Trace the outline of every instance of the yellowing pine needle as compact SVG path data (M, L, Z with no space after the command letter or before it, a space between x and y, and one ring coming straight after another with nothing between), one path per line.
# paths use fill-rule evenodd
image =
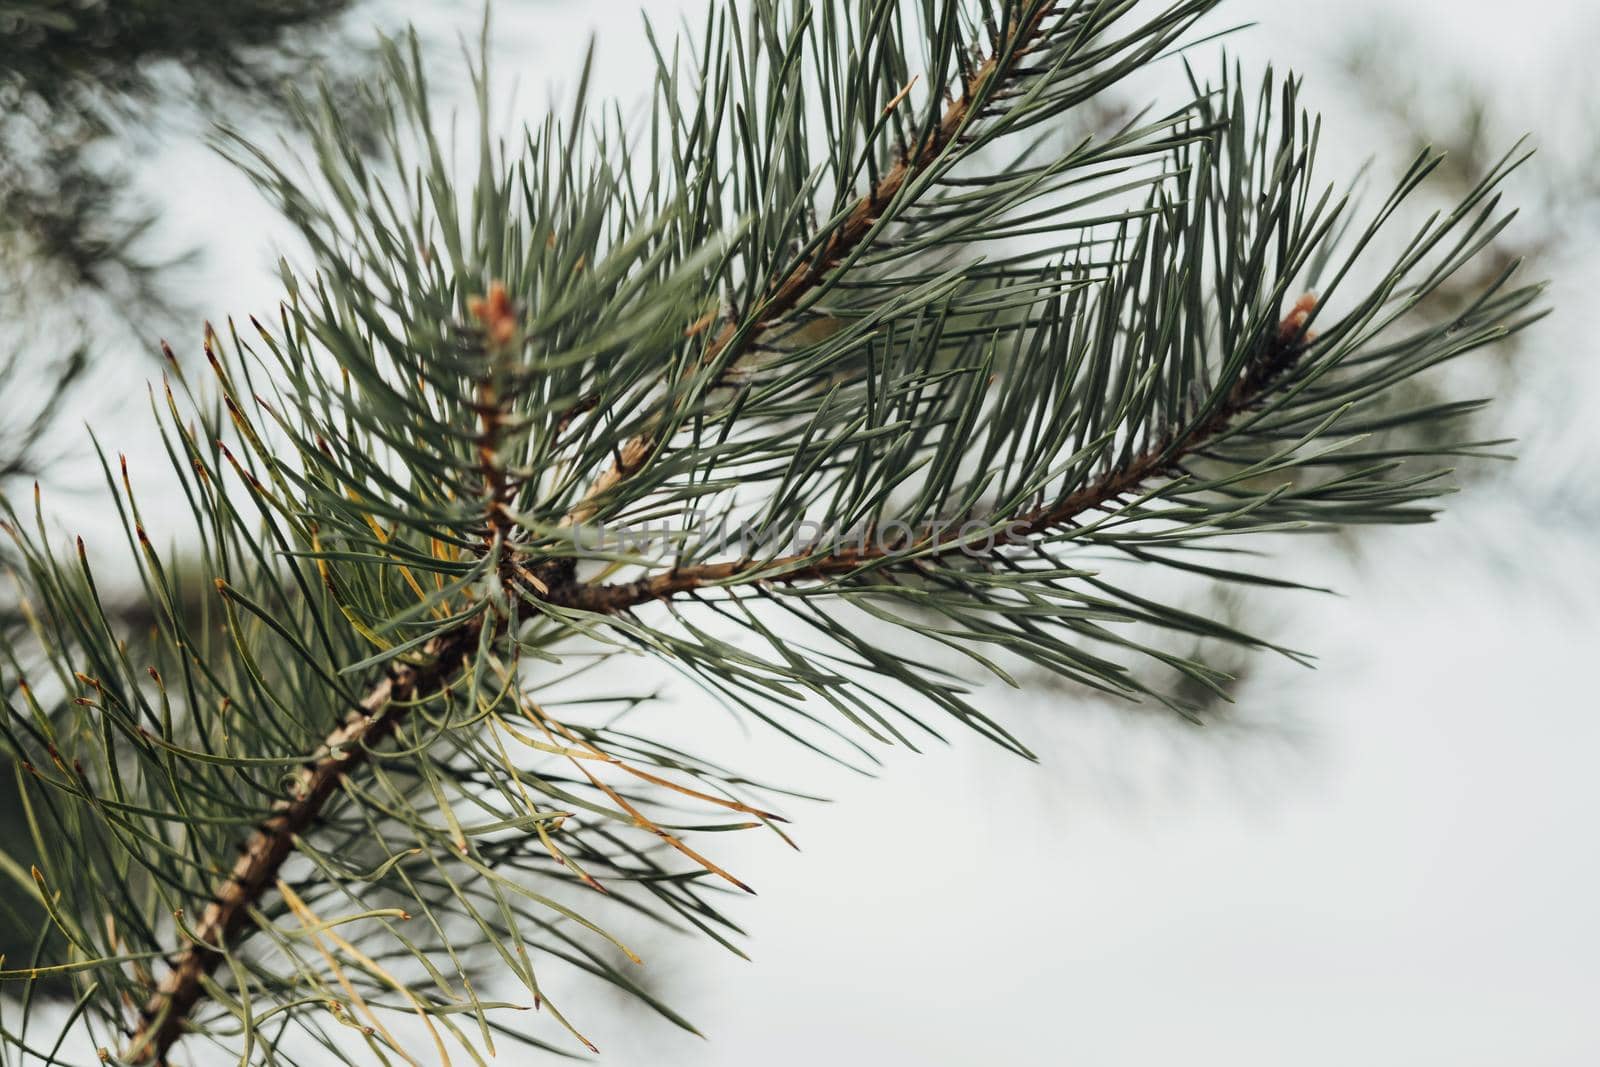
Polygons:
M560 865L574 872L583 882L599 892L608 893L602 884L568 856L555 843L542 820L536 820L534 824L535 831L549 854ZM538 814L538 808L512 764L503 742L499 735L499 729L515 733L498 713L491 713L489 734L493 738L503 764L509 773L529 811ZM536 743L535 747L555 750L557 746L548 746Z
M339 594L326 561L319 555L322 551L318 532L313 528L311 538L313 551L318 554L314 561L320 578L346 620L364 637L381 649L388 649L392 647L392 643L378 634L360 620L346 604Z
M322 931L328 939L371 974L390 986L413 1007L415 1013L430 1033L438 1053L442 1067L450 1067L451 1061L442 1039L424 1007L408 987L330 928ZM321 925L320 921L304 902L281 877L275 884L279 892L301 921ZM335 968L342 984L345 980L338 971L332 955L321 943L320 934L312 933L312 941ZM379 1030L403 1058L414 1064L418 1063L396 1045L378 1023ZM376 1017L351 989L353 997L377 1024Z
M363 518L380 543L387 545L390 540L390 536L372 514L363 513ZM409 568L401 563L398 569L405 580L421 601L427 599L427 595ZM347 497L359 506L362 502L361 497L353 490L347 490ZM443 605L436 605L433 611L436 618L446 618Z
M572 759L572 763L593 785L604 793L634 820L636 826L653 834L709 872L720 877L753 896L755 892L751 887L656 824L618 793L594 775L580 760ZM524 712L542 728L554 744L554 739L545 723L543 714L532 701L525 701Z
M277 883L278 890L302 924L302 929L328 965L336 980L359 1012L370 1021L371 1029L392 1049L414 1067L421 1067L420 1063L405 1051L353 985L335 956L323 942L319 932L326 932L336 944L342 942L331 931L331 925L320 920L294 891L280 878Z
M882 115L886 117L896 109L909 95L916 83L919 76L913 76L909 82L890 100L883 110Z

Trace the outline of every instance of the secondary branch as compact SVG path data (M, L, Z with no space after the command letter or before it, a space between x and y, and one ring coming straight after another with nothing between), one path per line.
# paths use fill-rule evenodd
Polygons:
M1051 0L1012 28L1003 44L987 57L961 86L961 94L946 107L933 131L915 153L896 162L854 206L841 224L829 236L818 254L792 268L746 320L726 322L708 345L701 359L702 366L709 367L737 357L821 284L829 272L851 255L872 233L884 207L894 201L908 182L934 163L975 116L1000 83L1017 75L1020 62L1046 33L1046 21L1059 5ZM605 495L642 466L661 443L664 427L658 425L631 438L618 451L611 465L595 479L566 517L567 524L582 524L596 516Z
M986 529L1004 531L994 542L997 547L1022 543L1029 538L1059 528L1086 513L1107 506L1157 477L1175 474L1182 461L1224 434L1240 416L1260 402L1305 349L1304 321L1312 302L1309 295L1267 340L1214 411L1176 440L1161 440L1064 497L1008 519L983 522ZM947 529L901 545L864 545L824 555L801 553L765 560L748 559L685 567L624 583L589 584L577 583L551 591L544 599L564 606L601 613L612 613L702 589L767 581L789 584L835 579L899 556L923 559L949 557L968 548L968 539Z

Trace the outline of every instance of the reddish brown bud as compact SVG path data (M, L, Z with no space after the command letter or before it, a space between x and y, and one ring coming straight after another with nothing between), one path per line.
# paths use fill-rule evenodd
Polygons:
M503 347L511 343L515 338L518 326L510 297L503 283L496 281L491 283L486 296L470 298L468 302L469 313L480 322L491 345Z

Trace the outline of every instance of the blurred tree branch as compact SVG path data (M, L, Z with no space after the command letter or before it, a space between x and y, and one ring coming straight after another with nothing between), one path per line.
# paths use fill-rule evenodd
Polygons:
M144 247L157 210L134 194L129 160L165 109L180 102L212 116L228 106L281 106L287 85L323 71L324 61L337 52L340 70L371 50L351 47L337 30L355 0L95 0L69 4L48 0L0 0L0 383L16 402L0 431L0 480L38 469L38 438L65 389L84 371L96 321L148 325L153 315L171 317L184 301L162 277L183 258L154 259Z

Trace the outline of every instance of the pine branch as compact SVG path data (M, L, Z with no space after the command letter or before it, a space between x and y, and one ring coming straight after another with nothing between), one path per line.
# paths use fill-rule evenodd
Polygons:
M319 759L303 773L296 800L282 804L242 849L241 856L193 933L192 943L143 1010L145 1022L124 1057L135 1063L160 1062L182 1033L183 1018L203 994L203 980L222 958L211 946L229 943L244 926L250 908L275 884L280 868L293 852L295 836L310 829L345 777L364 764L368 750L390 738L406 713L393 705L448 683L477 639L482 621L475 619L430 643L423 657L427 667L402 666L365 696L358 711L326 739ZM1005 527L1005 544L1016 544L1119 499L1152 478L1172 473L1183 460L1225 432L1233 420L1254 406L1304 349L1303 328L1287 318L1280 330L1269 337L1222 407L1181 440L1159 443L1062 500L996 525ZM539 595L551 605L607 614L714 585L724 588L752 576L790 583L841 577L903 552L932 557L966 547L959 537L949 536L940 541L841 553L821 558L806 553L755 564L740 562L688 568L622 585L557 584ZM491 484L503 493L503 476L486 472Z
M372 750L390 739L407 716L409 701L435 691L459 671L462 658L475 644L480 624L470 623L426 646L423 667L400 664L368 693L340 727L330 733L316 757L301 771L291 791L296 799L281 801L241 847L239 857L188 937L190 944L174 958L172 968L140 1011L142 1021L121 1056L133 1064L165 1064L169 1050L184 1035L187 1016L205 995L205 982L225 957L221 947L231 944L250 921L250 912L276 884L283 865L294 854L296 838L312 829L347 777L368 762Z
M407 715L409 702L436 692L470 669L469 652L477 646L484 623L482 615L477 615L429 641L421 651L421 666L399 663L361 699L359 705L325 740L285 799L241 847L239 857L189 938L190 942L141 1011L142 1022L123 1056L132 1063L163 1063L170 1048L182 1036L187 1015L204 994L204 981L224 957L214 946L227 946L246 925L251 910L277 883L282 866L294 852L296 838L310 830L347 777L366 763L372 750L392 737ZM505 513L511 490L500 451L509 410L498 380L503 376L517 328L504 287L497 285L471 303L470 312L477 321L489 360L473 398L481 429L475 441L484 491L485 552L502 560L501 574L510 574L513 562L501 556L513 526ZM524 580L542 588L545 582L523 569ZM496 630L504 626L504 619L496 616Z
M298 800L285 802L249 840L180 958L143 1011L145 1021L124 1056L132 1062L160 1062L182 1033L184 1017L203 994L203 978L215 968L222 955L209 946L227 944L243 927L252 906L274 886L283 863L293 854L295 836L310 829L345 777L365 764L367 751L389 739L406 713L393 705L445 686L462 657L476 644L483 621L475 619L430 642L423 654L427 667L404 665L365 696L359 709L323 743L322 756L302 776ZM1304 349L1304 312L1295 312L1265 343L1222 407L1179 441L1159 443L1060 501L1004 522L1006 544L1018 544L1131 493L1152 478L1172 474L1185 458L1226 432L1233 420L1255 406ZM940 541L839 553L821 559L807 553L754 564L743 561L683 569L621 585L547 584L538 579L542 599L551 605L609 614L715 584L723 588L749 576L785 582L819 581L847 575L902 552L934 557L963 548L962 538L948 534ZM491 498L491 530L502 536L498 499L504 497L504 476L494 460L494 429L502 415L487 386L483 464Z
M933 163L961 136L968 124L981 118L983 104L1004 88L1048 29L1046 24L1059 6L1059 0L1036 0L1033 13L1022 15L961 84L960 96L949 103L935 127L913 152L902 157L859 199L842 224L828 235L819 254L795 266L744 320L725 322L700 358L704 367L731 365L823 281L827 275L875 233L882 208L896 199L910 180ZM627 440L609 467L597 477L565 520L578 526L594 518L604 496L645 463L661 442L660 427L654 427ZM909 83L886 107L885 115L898 107L911 87Z
M361 708L323 742L324 755L305 776L300 799L283 805L250 840L195 931L195 938L142 1011L144 1021L125 1054L133 1062L160 1062L182 1034L184 1019L203 994L203 981L223 957L209 946L227 944L243 926L250 908L274 886L281 866L292 853L294 837L310 828L343 779L365 762L365 750L389 737L405 714L389 707L397 693L425 692L448 681L459 657L479 638L480 617L430 642L425 658L431 665L425 672L406 666L403 674L385 679L362 699ZM947 107L935 130L916 153L899 161L860 199L843 224L828 237L821 255L794 268L762 303L748 329L732 322L725 324L702 356L705 366L716 366L757 340L873 232L879 209L898 196L911 177L938 158L976 115L975 104L987 99L1025 58L1058 4L1047 0L1018 24L962 85L961 96ZM487 494L487 524L492 547L507 544L512 530L504 510L508 497L506 475L494 451L506 412L490 378L478 391L483 438L478 450ZM682 572L671 589L640 597L635 587L600 589L548 583L524 570L521 575L551 604L608 612L703 584L709 573ZM653 431L630 438L618 454L616 462L596 479L566 520L579 525L593 516L603 496L647 459L659 442ZM511 341L505 324L510 316L505 290L497 286L473 309L501 346ZM839 559L813 567L815 578L852 569L869 561ZM1107 493L1117 479L1108 479Z
M1505 225L1493 192L1514 159L1387 254L1374 236L1436 164L1422 155L1364 228L1311 177L1317 125L1297 104L1298 82L1193 87L1172 112L1105 124L1105 92L1166 54L1216 0L869 4L764 0L713 14L687 76L664 54L647 135L590 118L583 99L509 149L491 130L482 74L477 172L462 176L431 112L417 43L384 49L383 129L393 173L358 153L333 93L302 109L316 147L316 193L274 154L239 142L233 151L306 238L312 270L286 270L279 321L205 340L220 404L173 359L169 389L152 397L198 537L189 563L156 552L127 470L105 465L146 607L136 625L100 594L88 551L56 557L39 502L31 525L0 499L22 574L22 629L0 641L0 744L26 777L37 892L69 957L42 969L76 984L86 1026L106 1028L134 1063L163 1062L184 1033L275 1044L292 1024L339 1057L403 1054L377 1013L403 1010L477 1054L497 1035L548 1048L527 1026L503 1027L476 990L513 981L584 1045L534 973L550 959L599 977L688 1026L613 960L623 943L563 900L586 885L591 904L732 938L714 895L744 885L698 849L706 832L775 826L771 788L621 723L657 698L611 657L640 650L794 743L846 763L939 729L927 708L1031 756L981 709L947 651L1002 679L1020 662L1093 689L1182 706L1156 670L1196 692L1222 693L1223 675L1175 646L1284 647L1164 602L1124 576L1182 572L1221 582L1296 583L1221 567L1213 538L1321 526L1426 520L1443 483L1401 463L1475 452L1472 444L1361 451L1367 430L1442 420L1470 404L1394 414L1373 405L1398 383L1527 325L1537 292L1497 274L1445 320L1409 316ZM904 532L871 546L738 553L694 518L711 510L771 531L818 519L830 529ZM668 547L615 551L592 535L638 531L667 518Z
M1290 370L1306 346L1304 323L1311 306L1296 309L1264 342L1221 406L1179 438L1157 442L1062 499L1014 516L977 521L973 524L1000 535L985 539L997 548L1019 545L1133 493L1154 478L1176 474L1184 460L1225 435L1234 421L1258 404L1283 374ZM804 552L757 561L745 560L683 567L627 583L607 584L574 583L542 595L543 599L557 606L608 614L710 587L727 588L749 582L769 581L790 584L840 578L895 558L934 559L969 550L970 540L947 528L899 544L852 548L826 555Z

